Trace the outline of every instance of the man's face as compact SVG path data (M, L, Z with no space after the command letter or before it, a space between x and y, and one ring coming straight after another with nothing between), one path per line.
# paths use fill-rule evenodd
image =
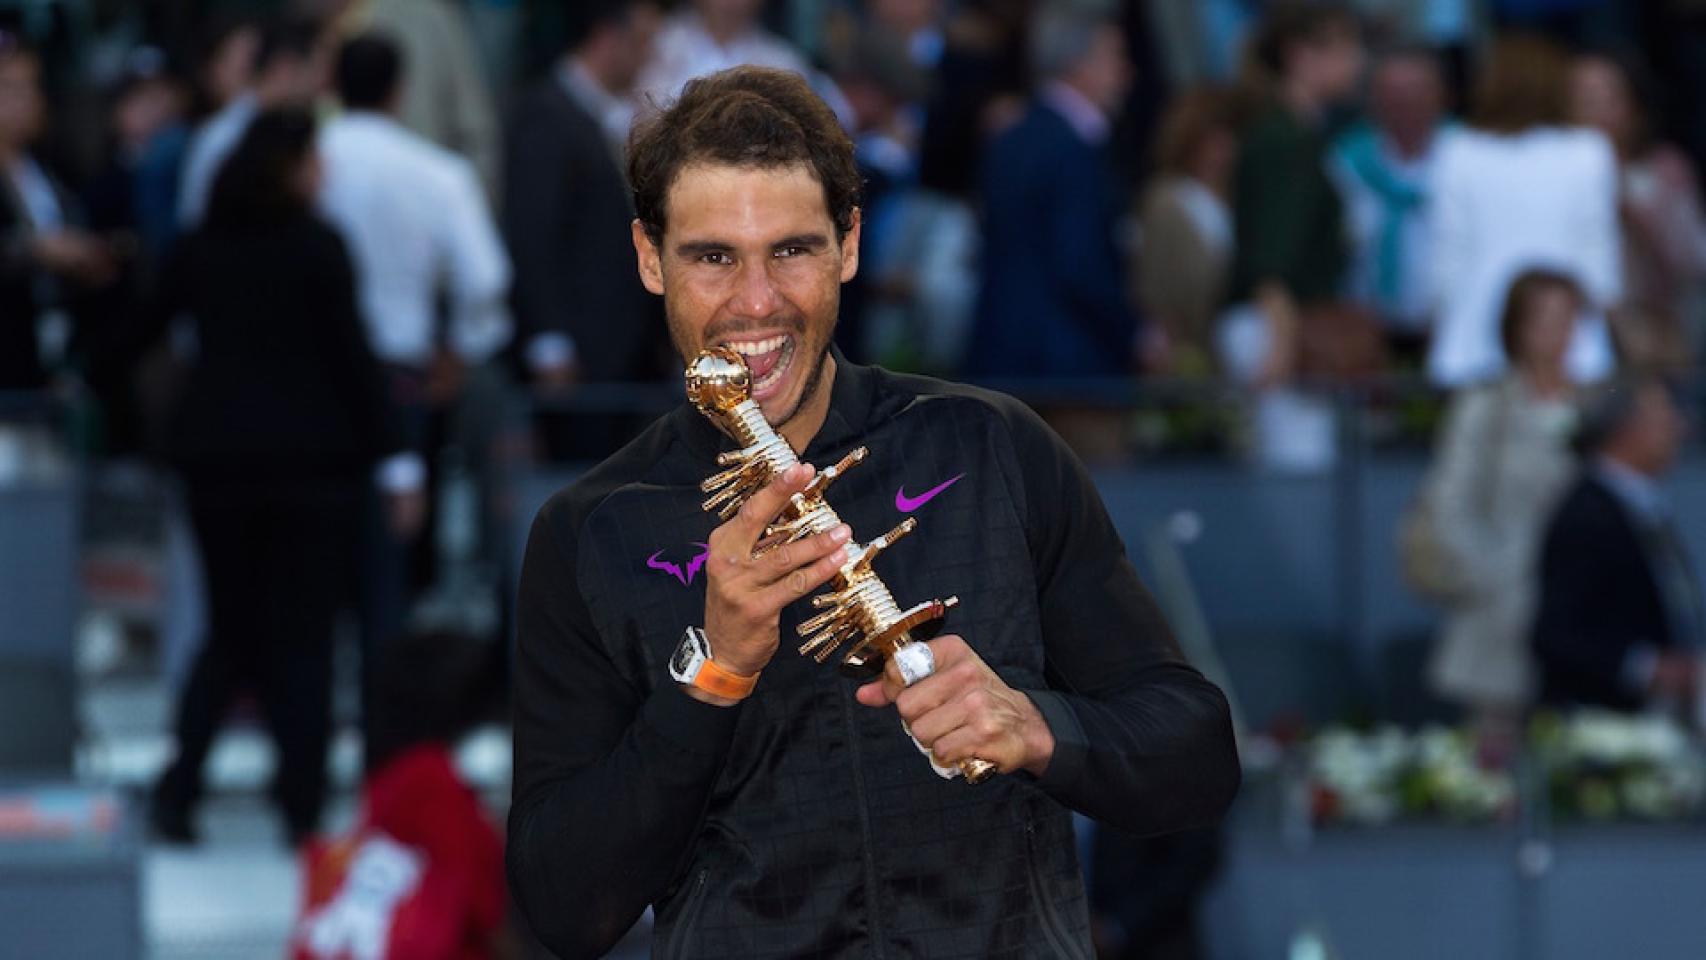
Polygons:
M1400 139L1406 141L1424 139L1439 122L1444 110L1444 91L1439 73L1433 65L1421 58L1407 57L1384 62L1376 71L1371 82L1370 107L1379 125Z
M1630 458L1637 467L1650 475L1657 476L1666 473L1675 462L1687 433L1687 422L1668 388L1661 385L1649 385L1641 392L1632 422L1626 427L1625 441L1630 447Z
M1104 24L1097 31L1091 46L1084 59L1073 71L1072 81L1084 94L1105 112L1111 114L1119 110L1131 86L1133 73L1124 38L1118 28L1110 24Z
M838 312L840 285L856 275L858 259L859 220L839 243L821 184L806 166L766 169L694 164L681 171L667 193L667 224L660 247L652 244L637 221L633 228L641 278L650 292L663 295L672 341L684 358L690 359L709 346L726 345L745 356L753 377L753 395L770 423L781 428L818 392Z

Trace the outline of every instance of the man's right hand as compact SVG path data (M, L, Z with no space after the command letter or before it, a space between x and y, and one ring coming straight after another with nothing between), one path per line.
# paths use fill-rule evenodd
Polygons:
M813 468L805 464L794 466L748 498L735 516L712 532L708 542L706 610L704 628L715 663L741 676L756 674L766 666L779 647L779 616L783 608L830 580L846 561L845 545L852 533L846 524L791 544L779 546L755 560L753 554L767 527L786 507L790 498L808 485L814 474Z

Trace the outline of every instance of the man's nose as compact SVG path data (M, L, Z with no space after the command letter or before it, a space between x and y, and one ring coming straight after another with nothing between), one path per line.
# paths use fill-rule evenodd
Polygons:
M730 305L734 312L742 316L754 318L768 317L775 312L780 299L770 273L770 258L764 258L757 261L746 261L738 268L737 287Z

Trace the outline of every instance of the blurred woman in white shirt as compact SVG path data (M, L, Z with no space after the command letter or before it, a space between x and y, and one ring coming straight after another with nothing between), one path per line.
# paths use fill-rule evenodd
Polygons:
M1565 127L1569 62L1564 53L1542 39L1518 36L1498 40L1477 89L1470 127L1441 147L1433 178L1431 219L1436 326L1428 360L1429 376L1440 386L1458 388L1500 376L1508 363L1499 344L1499 308L1513 278L1524 269L1543 267L1568 274L1580 284L1587 298L1567 355L1567 373L1578 382L1592 382L1611 374L1615 359L1603 313L1622 293L1616 159L1610 143L1599 131Z

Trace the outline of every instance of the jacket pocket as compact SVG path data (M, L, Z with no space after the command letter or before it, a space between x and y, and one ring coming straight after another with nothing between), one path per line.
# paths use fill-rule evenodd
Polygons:
M1034 822L1026 822L1025 827L1027 850L1027 872L1031 896L1039 917L1042 932L1052 956L1066 960L1088 960L1087 954L1075 944L1045 881L1039 866L1040 851Z
M663 956L676 960L688 956L687 952L692 942L692 936L707 893L709 867L699 872L676 920L669 939L667 950L663 952Z

